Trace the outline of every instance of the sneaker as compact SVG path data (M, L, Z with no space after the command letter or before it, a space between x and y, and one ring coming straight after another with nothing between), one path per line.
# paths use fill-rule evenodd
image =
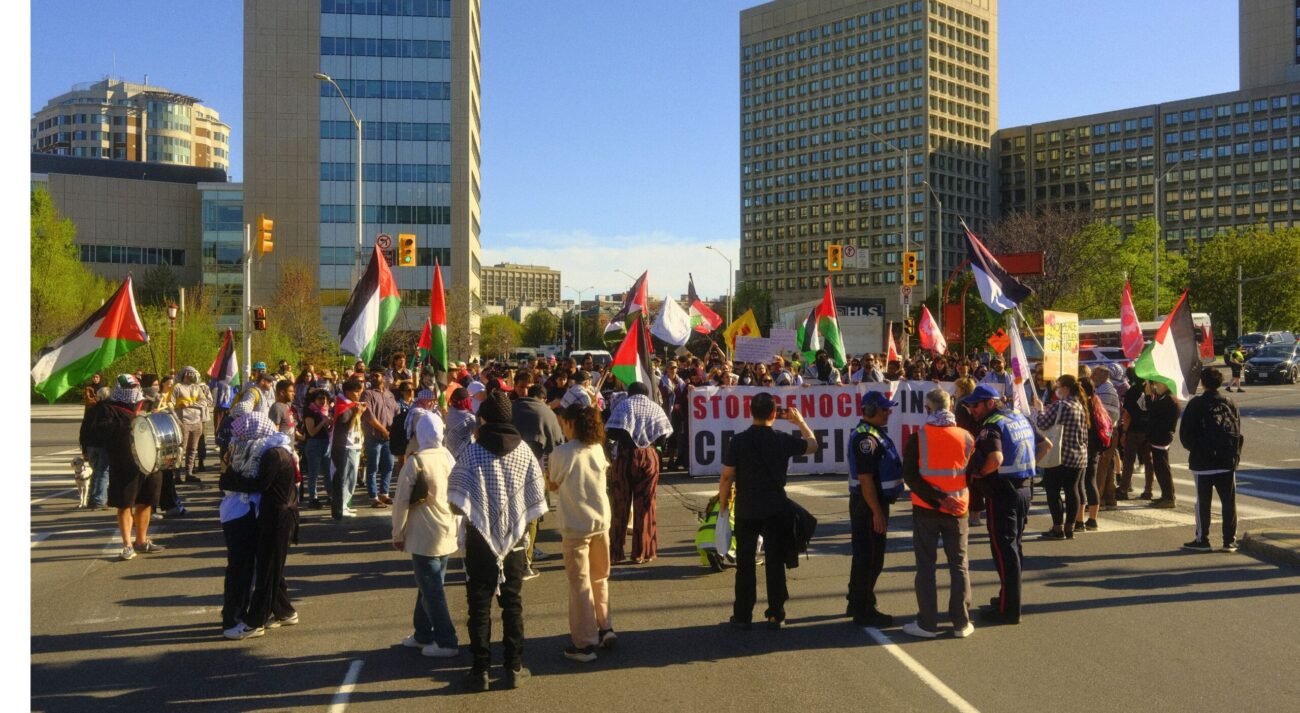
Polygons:
M1143 500L1150 500L1154 497L1151 491L1147 490L1142 492L1136 499Z
M507 669L503 681L503 686L507 689L514 689L518 688L531 678L531 672L525 667L521 666L517 669Z
M1151 501L1149 507L1159 509L1174 509L1176 506L1176 502L1174 498L1159 498Z
M1224 544L1222 551L1227 552L1237 552L1239 547L1238 543L1235 539Z
M783 617L779 618L774 616L768 616L766 619L766 628L769 630L779 630L783 622Z
M344 510L342 514L342 518L354 518L358 516L356 510Z
M157 545L150 540L148 540L143 543L134 543L134 550L139 553L146 553L150 554L164 551L166 547L159 545Z
M1208 552L1213 549L1208 541L1200 540L1193 540L1182 545L1183 549L1198 551Z
M580 648L569 644L564 650L563 654L567 659L582 663L587 663L596 660L597 656L594 645Z
M1063 540L1067 538L1064 532L1053 529L1044 532L1040 535L1040 539L1049 540Z
M131 547L124 547L121 551L119 557L120 560L128 560L133 559L136 555L135 550Z
M540 576L540 573L530 567L527 570L523 578L524 581L528 581L536 578Z
M613 628L598 631L599 647L606 649L611 649L615 647L617 640L617 636Z
M729 618L728 624L733 628L744 631L748 631L752 629L752 623L749 621L743 621L738 619L734 616Z
M1075 523L1073 530L1076 532L1082 532L1086 531L1086 522L1080 521Z
M961 629L956 629L954 626L953 633L954 638L966 638L970 636L974 633L975 629L973 622L968 621L965 627Z
M1084 526L1087 531L1096 531L1099 527L1097 522L1095 518L1090 518L1085 522Z
M535 547L532 554L532 561L536 562L539 561L544 561L550 557L550 555L546 553Z
M234 627L223 631L225 638L233 640L242 640L248 638L254 638L263 636L266 630L262 627L253 628L242 622L238 622Z
M489 679L487 671L470 671L461 681L461 687L470 692L484 692L489 690Z
M283 626L291 626L296 625L300 622L298 613L295 612L290 615L282 618L274 617L267 623L266 628L279 628Z
M428 644L423 644L417 641L414 635L408 635L400 642L403 647L423 649Z
M421 648L421 652L423 656L435 658L452 658L459 655L459 647L442 647L435 643L432 643Z
M927 630L920 626L918 622L914 621L904 625L902 629L903 633L907 634L914 637L926 639L932 639L937 638L938 633Z
M894 624L894 618L890 615L886 614L874 609L869 609L860 618L855 618L855 625L860 619L864 625L880 629L892 627Z

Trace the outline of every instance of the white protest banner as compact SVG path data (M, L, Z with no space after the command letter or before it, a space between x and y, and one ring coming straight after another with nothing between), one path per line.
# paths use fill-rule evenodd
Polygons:
M739 336L736 340L735 350L733 354L733 361L739 363L769 363L778 352L771 338Z
M773 327L769 333L769 338L776 350L784 354L797 350L797 330L778 327Z
M953 382L899 381L856 385L793 387L697 387L688 393L690 472L692 476L720 475L722 455L732 436L752 426L750 403L754 396L764 392L772 394L779 407L798 409L822 445L817 454L792 459L788 472L794 474L847 474L847 445L850 434L859 422L861 396L868 391L884 391L899 405L893 409L887 428L900 453L906 439L925 423L924 394L937 385L952 394L956 388ZM787 421L779 420L773 426L778 430L798 434L799 429Z

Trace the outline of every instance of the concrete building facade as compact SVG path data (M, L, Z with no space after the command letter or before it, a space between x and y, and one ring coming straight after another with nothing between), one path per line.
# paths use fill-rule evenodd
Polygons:
M554 305L560 301L561 272L545 266L500 263L482 268L481 283L484 304L516 305L525 303L530 304Z

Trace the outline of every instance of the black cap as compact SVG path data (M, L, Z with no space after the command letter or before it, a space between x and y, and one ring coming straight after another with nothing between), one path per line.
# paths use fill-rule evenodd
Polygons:
M481 403L477 413L478 417L485 423L501 423L508 424L512 422L512 407L508 396L505 392L497 390L487 394L487 398Z

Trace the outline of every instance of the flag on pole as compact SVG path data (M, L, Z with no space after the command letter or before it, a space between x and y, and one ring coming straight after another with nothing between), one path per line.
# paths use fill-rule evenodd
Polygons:
M614 354L610 371L626 386L638 382L642 383L647 387L651 399L659 402L659 391L651 370L652 364L650 356L649 335L644 319L636 319L632 324L627 334Z
M208 372L208 376L215 381L224 381L232 385L240 384L240 377L237 356L237 347L234 341L232 329L228 328L225 333L222 343L214 360Z
M967 255L982 301L991 309L1000 314L1019 305L1032 295L1032 290L1017 280L1006 271L983 244L963 222L967 240Z
M429 350L427 358L434 367L435 372L448 372L448 343L445 295L439 261L435 258L435 268L431 291L430 317L426 325L429 335Z
M730 351L734 352L736 338L740 336L761 337L761 332L755 316L751 308L731 323L724 332L724 338Z
M926 305L922 305L922 311L918 328L921 347L930 350L936 355L945 353L947 349L946 340Z
M339 331L341 351L355 356L367 363L371 361L380 339L396 318L400 305L399 294L387 260L376 245L365 273L355 287L343 312Z
M901 362L901 357L897 349L892 329L892 321L887 325L886 367L888 362L895 361Z
M1137 359L1142 353L1145 343L1139 321L1133 304L1130 284L1126 281L1122 292L1120 313L1121 319L1121 345L1126 358L1133 360Z
M628 330L627 323L645 315L647 311L647 280L648 270L640 276L625 294L622 306L605 327L604 335L613 331Z
M700 333L707 334L719 328L723 322L722 318L707 306L697 295L693 281L693 275L688 273L688 308L691 328Z
M1196 392L1202 367L1195 338L1197 333L1187 299L1188 294L1185 290L1172 311L1156 333L1154 340L1147 345L1135 364L1135 373L1144 379L1164 383L1179 400L1186 401Z
M661 308L649 333L665 342L677 346L684 346L689 338L692 330L691 319L687 312L673 299L669 296L665 295Z
M822 301L813 309L816 317L816 330L833 364L838 370L845 367L847 360L842 338L838 323L837 313L830 281L828 277Z
M1007 335L1009 342L1008 351L1009 371L1012 378L1013 390L1011 401L1015 410L1028 417L1030 413L1029 401L1024 385L1032 382L1030 367L1024 348L1018 323L1015 315L1011 313L1008 317Z
M417 344L417 351L418 365L422 366L429 363L431 347L431 340L430 321L427 317Z
M129 352L148 342L148 337L138 313L133 294L132 279L129 275L109 300L85 320L66 335L49 343L38 352L31 373L37 391L52 403L69 390L104 369Z
M813 307L803 321L797 326L796 335L799 350L806 362L811 362L814 358L815 352L821 349L821 341L817 326L817 307Z

